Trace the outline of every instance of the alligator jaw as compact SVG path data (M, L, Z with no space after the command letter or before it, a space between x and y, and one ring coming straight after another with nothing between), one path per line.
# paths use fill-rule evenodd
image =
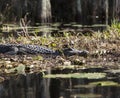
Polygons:
M79 51L78 54L80 56L87 57L89 53L87 50L82 50L84 51Z
M80 56L87 57L89 53L87 50L80 50L69 48L68 49L64 49L63 52L64 55L67 56L77 55Z

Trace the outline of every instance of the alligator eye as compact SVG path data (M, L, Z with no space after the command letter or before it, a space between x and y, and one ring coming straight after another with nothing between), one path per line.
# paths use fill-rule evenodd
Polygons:
M68 48L64 50L68 51L72 51L74 49L70 48Z

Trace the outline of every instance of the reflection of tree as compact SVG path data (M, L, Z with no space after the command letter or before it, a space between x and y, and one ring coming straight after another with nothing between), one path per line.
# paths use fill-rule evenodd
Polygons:
M49 80L45 79L42 78L41 74L30 74L26 76L22 75L21 75L16 78L14 77L15 78L10 78L10 80L6 80L3 84L0 85L0 92L3 92L1 93L0 94L0 98L48 98L50 97L49 90Z

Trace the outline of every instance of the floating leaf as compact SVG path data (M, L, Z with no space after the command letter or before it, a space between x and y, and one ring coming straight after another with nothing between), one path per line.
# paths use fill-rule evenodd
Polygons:
M92 88L97 86L95 85L89 85L85 84L87 85L81 84L79 85L75 85L74 88Z
M97 82L92 82L88 84L90 85L94 85L107 86L118 86L120 85L116 82L110 81L101 81Z
M84 94L77 94L71 95L71 98L101 98L102 96L103 95L97 94L91 94L87 93L89 94L86 93Z
M106 72L116 74L120 73L120 69L111 69L109 70L104 71Z
M95 79L103 78L107 75L104 73L73 73L71 74L49 74L44 76L44 78L82 78Z

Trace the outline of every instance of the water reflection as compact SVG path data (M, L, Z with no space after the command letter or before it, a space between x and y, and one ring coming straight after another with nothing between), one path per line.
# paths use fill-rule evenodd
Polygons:
M119 95L120 87L114 86L103 86L105 87L100 86L96 86L86 85L87 84L90 82L88 79L61 79L63 80L59 79L53 79L51 85L52 83L51 88L51 95L54 95L50 98L60 98L60 95L63 98L120 98L120 93ZM76 85L77 85L79 84L79 85L77 88ZM53 94L58 93L55 95ZM57 92L56 90L57 88Z
M26 76L22 75L20 75L15 78L14 76L14 78L12 77L8 80L7 80L0 85L0 98L49 98L50 94L49 96L49 88L48 90L49 84L49 79L43 79L41 75L42 74L30 74Z
M120 98L120 87L115 85L111 86L101 86L100 84L98 85L89 85L89 83L94 82L99 80L97 80L91 79L93 80L85 79L66 78L56 78L52 79L42 78L42 74L29 74L25 76L24 75L20 75L16 77L12 77L8 80L7 80L0 84L0 98ZM118 79L117 83L119 83L120 82Z

